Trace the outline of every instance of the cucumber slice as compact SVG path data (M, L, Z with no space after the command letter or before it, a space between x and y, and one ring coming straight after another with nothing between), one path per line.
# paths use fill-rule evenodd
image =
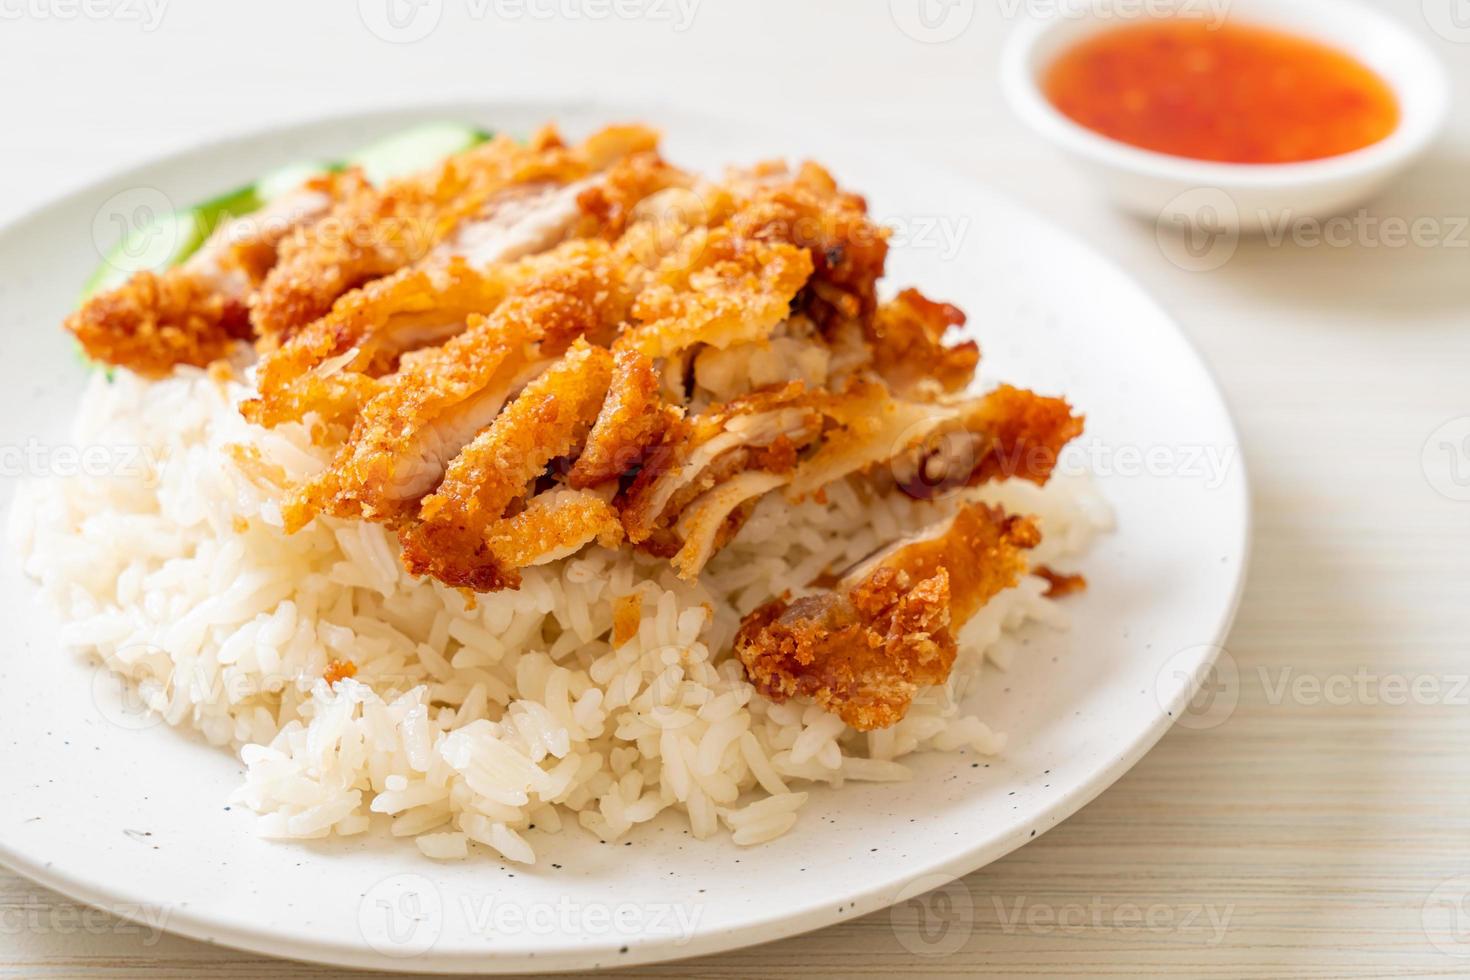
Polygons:
M349 157L346 162L361 168L368 179L375 184L424 169L451 155L465 150L489 139L492 134L477 128L454 123L429 123L395 134L368 146Z
M161 270L182 261L195 251L207 236L207 224L199 209L160 213L149 224L133 229L107 253L103 262L88 280L83 290L82 299L121 285L135 273L144 270Z
M159 271L177 265L193 254L221 222L257 210L262 204L252 184L212 198L192 208L159 214L148 224L132 229L106 255L103 262L84 285L82 300L96 293L120 286L137 271Z
M84 286L81 299L123 284L133 273L144 270L159 271L179 264L193 254L222 222L257 210L269 201L297 188L311 177L352 165L359 166L374 184L429 167L446 157L492 138L491 132L455 123L430 123L400 132L358 151L343 162L305 162L284 166L263 176L256 182L210 199L194 207L157 216L146 226L132 230L109 253Z

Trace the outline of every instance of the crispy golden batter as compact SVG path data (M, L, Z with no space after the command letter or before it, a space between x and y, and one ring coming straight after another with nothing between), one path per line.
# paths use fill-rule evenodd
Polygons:
M177 364L203 366L226 355L235 342L248 339L252 333L244 301L219 290L212 277L198 276L179 267L160 274L140 271L120 287L92 298L66 320L65 327L76 337L89 358L151 376L165 375Z
M622 504L623 523L631 541L640 544L679 519L684 506L742 471L758 469L789 474L794 468L796 448L810 443L821 431L822 415L815 405L823 399L797 382L776 390L756 392L708 410L670 427L658 449L651 455L627 491ZM666 541L652 545L655 552L673 554Z
M814 273L802 298L801 308L823 327L872 314L876 306L876 285L886 262L888 231L870 221L863 197L840 190L830 173L815 163L806 162L792 176L783 165L766 165L751 172L744 183L736 182L753 200L732 222L735 232L764 241L782 242L806 249L814 261Z
M609 391L580 455L568 474L568 484L576 489L588 488L617 479L640 466L648 452L682 415L661 398L658 375L650 358L636 350L622 349L615 352Z
M263 357L258 374L258 396L241 407L248 419L270 427L315 412L328 421L349 417L376 388L372 380L397 366L398 355L418 347L446 340L463 330L471 314L491 312L515 286L524 282L538 267L531 261L501 265L484 274L455 258L442 265L408 268L374 281L341 297L328 315L317 320Z
M1066 444L1083 432L1084 418L1073 414L1070 406L1064 399L1040 396L1029 390L1002 385L971 403L961 417L964 429L980 438L981 444L967 481L969 485L1007 478L1020 478L1041 485L1048 481Z
M494 419L513 394L543 370L579 336L602 334L619 321L627 306L604 243L581 241L562 246L552 270L519 288L488 317L473 316L470 327L443 346L422 351L401 369L394 381L367 403L330 469L291 496L286 510L289 528L299 527L317 513L394 522L438 483L450 461Z
M616 512L603 498L592 492L561 489L544 492L534 497L520 513L492 524L486 531L485 540L505 577L506 587L517 587L519 580L518 569L551 561L572 554L594 540L608 548L615 548L622 540L622 529Z
M497 203L514 209L531 189L532 194L548 185L568 185L630 153L651 150L656 144L656 133L639 127L621 127L601 132L577 148L566 147L553 129L542 130L524 145L504 135L449 159L430 171L351 195L315 226L292 235L282 244L281 258L251 304L251 319L261 337L278 343L308 323L327 313L337 298L349 290L422 259L467 221L495 211Z
M515 285L526 281L545 267L534 259L561 237L618 239L633 222L646 220L637 207L650 195L687 183L689 178L651 152L641 152L615 161L590 185L565 201L551 200L534 188L526 208L514 214L503 207L488 219L478 219L419 263L372 281L338 299L328 314L310 323L276 349L265 351L259 375L259 398L245 405L247 417L270 426L314 412L329 422L348 418L378 386L371 380L396 368L398 356L420 347L443 342L462 331L471 313L489 313ZM623 269L622 278L630 283L638 270ZM632 255L633 243L623 243L620 254ZM549 216L536 208L551 208Z
M1031 569L1031 573L1038 576L1047 582L1047 587L1044 595L1049 598L1059 598L1086 590L1087 581L1084 575L1077 573L1066 573L1058 572L1045 565L1036 565Z
M483 591L504 587L511 579L486 537L486 532L544 471L550 460L571 453L585 437L603 401L611 376L612 358L609 352L578 339L564 357L529 385L486 429L453 458L438 489L422 501L418 520L401 531L406 566L416 574L429 574L448 584ZM526 552L538 555L564 529L538 518L536 540ZM514 531L502 535L501 550L523 557ZM582 500L595 500L602 506L593 510L594 535L603 525L597 518L611 511L602 500L588 493ZM586 522L580 515L575 523L581 528Z
M905 289L893 300L879 305L869 324L868 337L876 370L897 394L910 394L930 385L950 393L962 389L972 381L979 358L979 347L973 340L946 347L942 342L947 330L965 324L965 314L953 305L931 301L914 289Z
M650 357L664 357L702 343L721 348L765 338L787 315L791 302L813 271L809 254L785 243L768 244L740 237L725 227L708 230L698 229L686 236L677 252L664 260L651 283L636 299L631 315L640 322L619 339L619 347L634 349Z
M356 188L352 177L334 175L310 181L302 190L288 194L260 211L225 223L181 266L159 273L141 271L117 288L90 298L64 322L90 358L149 376L166 375L177 363L202 367L228 354L236 342L252 337L247 305L252 293L275 262L279 242L291 231L320 219L335 198Z
M765 695L780 703L792 697L809 697L863 732L899 722L920 687L944 683L954 662L956 632L992 595L1014 584L1025 568L1023 551L1039 543L1039 532L1027 518L1007 517L1001 510L977 504L965 507L934 531L912 542L902 543L851 571L833 589L792 601L776 600L748 615L736 637L736 652L753 683Z

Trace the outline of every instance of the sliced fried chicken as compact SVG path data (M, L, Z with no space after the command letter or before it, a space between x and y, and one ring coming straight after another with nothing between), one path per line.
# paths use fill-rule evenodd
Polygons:
M759 470L782 474L782 483L795 468L796 448L810 443L822 430L822 415L816 406L821 398L797 382L776 390L757 392L709 410L670 427L664 439L627 491L622 506L624 526L630 539L657 553L673 556L682 545L682 540L664 535L680 518L686 506L742 471Z
M350 176L330 176L313 180L301 189L284 195L257 212L227 222L217 228L195 254L178 267L162 272L139 271L120 287L90 298L64 322L90 358L149 376L161 376L180 364L203 366L227 355L236 342L252 337L247 306L251 296L275 262L279 243L288 233L322 219L336 198L358 186Z
M512 396L548 367L580 336L605 334L623 318L627 304L605 243L578 241L560 247L549 271L519 288L488 317L474 316L469 328L441 347L425 349L406 361L391 383L367 402L331 468L291 496L287 510L289 528L299 527L317 513L395 522L440 481L449 462L495 419Z
M249 420L269 426L300 419L311 411L330 421L349 417L376 388L374 379L394 368L400 353L449 339L463 330L472 314L491 312L517 284L528 278L536 266L524 263L498 267L493 273L478 273L460 258L444 264L406 269L374 281L342 297L327 316L317 320L262 359L257 378L258 396L241 406Z
M978 398L933 402L893 398L886 387L870 379L851 381L841 395L833 399L826 411L833 421L817 451L802 462L787 491L792 500L808 496L830 482L886 464L896 482L913 496L929 497L960 487L1015 476L1044 485L1055 466L1062 448L1082 431L1083 422L1063 399L1041 396L1027 390L1003 385Z
M894 299L878 306L868 325L867 336L871 347L873 367L896 393L905 395L936 387L946 393L961 390L972 381L979 358L978 346L973 340L946 347L942 341L949 329L965 324L965 314L954 306L929 300L915 289L905 289Z
M956 633L992 596L1015 583L1026 568L1024 552L1039 543L1040 534L1030 519L1007 516L997 508L973 503L914 539L893 546L850 571L831 589L798 599L772 601L747 616L735 640L736 653L757 689L778 703L793 697L811 698L858 730L869 731L899 722L920 688L945 682L956 658Z
M616 127L596 134L578 147L566 147L553 129L542 130L523 145L505 135L452 157L430 171L390 183L381 188L367 187L337 205L317 227L294 234L283 245L281 259L251 304L251 318L259 336L278 343L329 311L339 296L364 283L415 263L438 249L446 257L459 253L472 262L523 254L568 231L579 214L572 185L630 154L654 149L657 135L641 127ZM546 208L547 201L560 193L570 206Z
M523 497L551 460L576 450L596 418L608 388L612 371L612 354L579 338L563 358L533 381L493 423L462 449L449 465L437 490L422 501L417 520L401 532L405 565L416 574L428 574L448 584L483 591L517 586L518 578L498 559L485 534L515 501ZM536 543L525 549L516 542L513 528L502 528L502 551L519 556L546 547L546 523L534 523Z
M585 489L616 480L641 465L647 453L683 415L665 400L660 393L659 375L648 357L635 349L620 349L614 355L609 390L580 455L568 473L568 484L575 489Z
M664 163L655 153L634 153L592 177L550 193L530 194L519 208L500 208L492 216L471 221L419 263L367 283L339 298L328 314L312 322L263 358L258 380L259 397L245 406L247 416L267 426L298 419L310 410L329 422L348 418L377 386L371 380L395 368L398 356L421 347L443 342L463 330L471 313L489 313L517 283L527 281L541 266L521 257L540 255L564 238L616 239L638 220L638 204L649 195L687 182L688 176Z

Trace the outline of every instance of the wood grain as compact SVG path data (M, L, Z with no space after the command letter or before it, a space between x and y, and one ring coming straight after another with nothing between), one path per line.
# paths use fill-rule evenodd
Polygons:
M1007 117L992 79L1011 4L973 4L974 22L949 43L919 43L898 30L886 4L705 0L685 32L656 20L455 22L454 0L438 33L415 45L388 45L365 32L350 4L171 2L156 31L121 22L22 16L0 32L0 82L9 93L0 136L1 218L118 166L227 130L344 107L524 92L688 101L795 115L889 140L995 184L1054 217L1128 268L1175 313L1216 370L1241 426L1257 511L1251 579L1228 649L1238 675L1238 705L1218 726L1175 730L1129 774L1071 820L946 892L800 938L625 976L1175 976L1300 978L1470 975L1470 802L1470 504L1438 493L1466 446L1424 447L1443 422L1470 415L1470 232L1450 233L1470 211L1470 121L1461 111L1437 153L1370 206L1368 218L1432 218L1447 239L1435 245L1390 247L1357 230L1345 246L1245 242L1221 269L1197 274L1170 264L1151 225L1114 214L1086 182ZM0 977L229 978L350 975L235 953L97 917L25 879L0 871ZM1382 2L1435 43L1453 74L1460 106L1470 97L1470 45L1437 38L1412 4Z

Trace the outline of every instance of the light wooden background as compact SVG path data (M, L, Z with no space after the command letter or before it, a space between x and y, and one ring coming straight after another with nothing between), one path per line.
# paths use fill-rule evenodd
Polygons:
M1024 849L966 879L975 915L951 922L939 903L886 912L766 947L645 971L657 976L1152 975L1295 977L1469 975L1470 811L1470 501L1470 422L1435 430L1470 413L1470 29L1456 30L1449 0L1383 2L1432 42L1455 76L1457 108L1451 132L1435 154L1377 202L1345 246L1245 243L1221 269L1194 273L1168 262L1151 225L1115 215L1082 180L1008 117L995 89L997 50L1020 0L956 0L947 10L970 23L951 41L924 44L895 26L910 0L698 0L687 30L659 15L676 7L646 0L641 20L475 16L486 5L444 0L442 26L417 44L385 44L363 26L383 0L217 2L166 0L155 30L126 16L144 9L136 0L99 0L115 17L64 19L64 0L4 0L0 16L0 218L121 165L250 125L357 107L523 93L679 100L801 116L912 149L986 180L1059 220L1125 265L1173 310L1218 372L1242 428L1256 503L1255 563L1229 650L1239 675L1239 706L1216 727L1173 731L1139 766L1082 812ZM166 937L155 943L111 920L78 929L73 905L47 890L0 871L0 976L160 977L342 976ZM1446 241L1429 247L1384 244L1372 220L1430 218ZM936 934L959 951L932 956Z

